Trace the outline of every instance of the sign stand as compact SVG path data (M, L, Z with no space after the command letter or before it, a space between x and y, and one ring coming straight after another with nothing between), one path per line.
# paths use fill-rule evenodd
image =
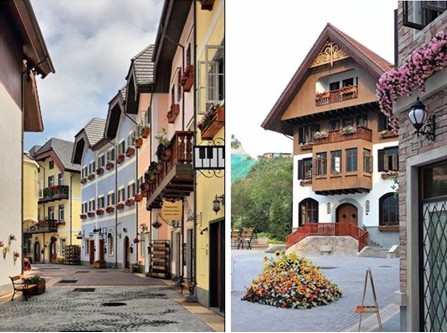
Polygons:
M358 330L361 331L362 315L365 313L376 313L379 326L379 331L381 331L382 327L378 304L373 280L372 275L371 269L369 266L366 271L364 286L362 301L362 304L357 306L355 310L355 312L360 314L359 325ZM371 284L373 297L374 301L374 305L365 305L365 301L366 291L368 280L368 276Z

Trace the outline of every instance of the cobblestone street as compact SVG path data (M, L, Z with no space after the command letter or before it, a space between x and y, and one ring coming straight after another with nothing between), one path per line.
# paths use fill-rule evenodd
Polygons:
M134 274L123 270L109 269L93 269L83 266L72 266L41 264L33 266L31 273L41 272L46 279L46 290L43 294L29 297L27 302L20 292L14 297L14 301L10 301L11 294L0 299L0 331L147 331L224 331L224 318L217 314L195 303L187 303L177 290L160 279L147 278L142 274Z

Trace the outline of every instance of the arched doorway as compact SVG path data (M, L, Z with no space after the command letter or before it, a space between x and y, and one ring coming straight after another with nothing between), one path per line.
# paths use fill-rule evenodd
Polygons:
M129 263L130 257L130 251L129 242L129 238L126 236L124 239L124 252L123 265L124 267L122 268L130 268L130 261Z
M37 240L34 245L34 262L40 262L41 260L41 247L39 242Z
M337 209L336 213L337 217L337 222L347 222L355 225L358 226L358 212L357 207L352 204L348 203L345 203L340 205Z
M49 261L53 263L56 263L57 261L57 238L53 237L51 237L50 247L49 252Z

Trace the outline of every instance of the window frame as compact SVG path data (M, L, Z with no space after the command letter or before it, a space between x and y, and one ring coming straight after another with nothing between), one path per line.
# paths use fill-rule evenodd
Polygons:
M353 172L357 172L358 170L358 148L356 147L354 148L347 148L345 151L345 157L346 161L345 166L345 172L348 173Z

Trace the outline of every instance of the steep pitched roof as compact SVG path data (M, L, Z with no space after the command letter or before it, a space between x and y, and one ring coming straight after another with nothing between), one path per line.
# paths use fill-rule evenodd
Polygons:
M93 118L85 125L83 130L85 131L87 138L89 146L89 147L93 146L99 141L103 138L104 131L106 120L104 119L97 118Z
M154 46L155 45L151 44L134 57L131 59L134 69L136 84L139 85L147 85L153 83L153 78L154 78L153 74L154 64L152 61Z
M328 40L338 44L340 48L344 50L353 60L361 66L375 78L378 79L382 74L394 66L393 65L354 39L332 25L328 23L299 67L275 104L261 125L264 129L289 134L293 133L292 127L285 122L281 121L281 117L309 75L312 63L315 59Z
M59 160L65 170L80 171L80 167L71 163L71 156L73 149L74 143L72 142L56 138L51 138L37 151L33 157L37 160L41 157L46 157L50 151L53 151L56 156Z

